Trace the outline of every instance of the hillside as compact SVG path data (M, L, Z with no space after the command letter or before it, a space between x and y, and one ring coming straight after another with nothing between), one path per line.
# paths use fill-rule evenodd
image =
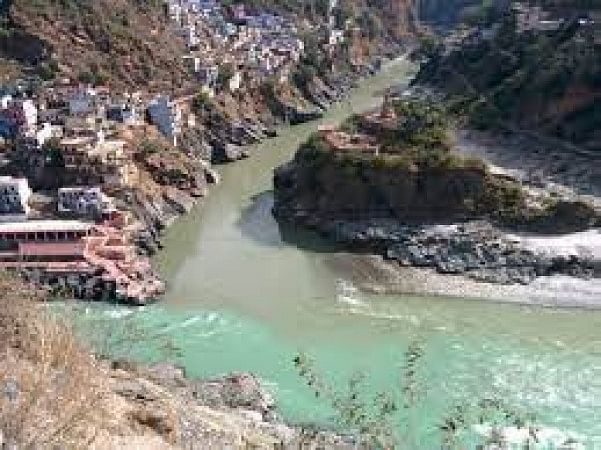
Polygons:
M519 32L515 14L510 14L491 29L497 31L493 38L481 38L476 35L465 41L458 49L437 55L422 67L414 83L432 86L447 93L460 111L467 113L476 125L487 127L492 126L515 127L562 139L595 151L601 149L601 116L597 107L601 93L601 53L598 24L580 22L575 18L584 11L576 7L568 9L560 5L554 7L551 18L564 17L564 22L554 31L531 30Z
M9 0L1 11L0 56L9 63L15 63L27 74L37 74L48 79L56 75L67 76L86 82L114 85L120 87L136 86L143 87L179 86L184 83L187 75L181 60L184 48L183 43L170 29L159 1L149 0Z
M277 169L274 178L276 216L292 222L373 219L389 219L420 223L454 220L487 219L507 227L568 229L586 226L597 214L587 206L570 200L571 214L564 214L564 202L545 195L535 196L513 179L492 172L482 161L453 152L453 135L448 113L436 104L412 100L394 100L388 112L354 117L339 130L323 129L299 148L293 161Z
M300 448L302 443L312 447L317 441L331 448L341 445L341 438L329 433L314 433L309 437L303 430L283 424L277 417L273 400L252 374L234 374L210 380L187 379L183 370L167 363L145 366L126 361L110 361L97 357L84 345L68 320L59 319L40 302L46 300L45 295L23 284L6 273L0 272L0 383L2 390L0 397L0 448L47 448L141 449L205 449L210 448L253 449L294 448ZM111 330L107 328L103 337L109 342Z

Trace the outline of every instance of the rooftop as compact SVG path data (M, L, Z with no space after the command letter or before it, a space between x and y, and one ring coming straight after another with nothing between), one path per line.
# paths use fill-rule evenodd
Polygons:
M23 178L17 178L10 176L0 176L0 182L1 184L12 183L26 183L27 181L27 179Z
M29 232L53 232L76 231L86 231L92 228L93 224L86 222L74 220L33 220L29 221L11 222L0 223L0 233Z

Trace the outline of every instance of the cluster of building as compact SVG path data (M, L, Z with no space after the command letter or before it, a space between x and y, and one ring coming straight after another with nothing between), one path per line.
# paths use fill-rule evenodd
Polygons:
M601 12L594 10L579 14L573 11L566 13L561 7L555 8L549 5L543 6L520 1L496 0L499 4L499 11L512 14L515 18L516 34L538 33L551 34L558 32L565 24L576 24L582 32L591 36L596 45L601 45ZM500 23L496 22L489 26L464 26L444 38L445 53L448 54L465 45L474 45L493 40L501 28Z
M153 274L146 258L136 254L128 232L136 218L117 208L116 196L137 187L141 180L132 136L146 133L149 126L174 146L178 145L184 129L195 126L196 119L190 106L195 94L175 99L164 93L114 92L105 87L90 87L62 79L39 88L17 87L0 89L0 238L0 269L16 269L71 288L79 295L110 291L118 298L137 303L143 303L159 294L163 287ZM256 9L251 10L241 3L225 7L217 0L165 0L165 10L177 32L187 45L188 52L184 57L191 73L197 78L199 89L210 97L222 90L233 92L243 88L256 86L268 77L288 81L291 68L301 60L304 47L295 19ZM345 38L346 30L336 30L330 13L329 39L324 40L325 47L341 45ZM330 0L331 12L337 5L337 0Z
M75 220L33 220L27 221L0 223L0 268L4 270L17 270L41 284L68 289L67 293L79 298L111 298L130 303L142 304L153 299L163 291L163 284L153 273L149 261L137 255L135 249L127 240L119 230L113 227Z
M165 137L175 142L179 125L185 116L177 104L161 97L145 96L138 93L114 95L108 89L59 83L28 95L17 90L0 96L0 125L1 151L10 156L4 159L13 163L11 168L1 167L5 175L0 176L0 269L18 270L48 284L69 287L74 294L94 298L110 293L114 298L135 303L143 303L157 297L163 291L163 285L153 273L147 258L136 253L128 231L136 219L116 208L116 200L108 194L134 188L139 180L139 169L135 162L133 143L123 136L138 127L147 127L150 120Z
M294 19L263 11L252 11L242 3L227 7L222 6L217 0L167 0L166 7L167 13L185 41L190 52L185 58L191 71L195 73L201 83L204 90L210 95L215 92L220 68L227 64L233 70L225 87L232 91L238 90L246 83L256 83L265 78L275 76L283 80L288 79L290 68L299 61L304 51L304 44L300 36ZM345 39L345 30L335 29L332 15L328 45L340 45ZM337 7L337 0L330 0L330 9Z

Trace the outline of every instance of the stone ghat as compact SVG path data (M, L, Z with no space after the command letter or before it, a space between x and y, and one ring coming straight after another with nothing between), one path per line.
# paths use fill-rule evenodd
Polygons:
M80 298L93 299L115 300L138 305L145 304L154 300L164 292L164 285L153 271L148 258L137 254L134 247L122 230L108 225L99 225L76 221L41 220L0 224L0 238L3 250L0 254L0 269L15 271L23 275L29 282L46 288L55 294Z
M601 261L585 249L578 249L574 251L543 252L525 244L518 236L506 234L486 222L477 221L450 225L408 226L385 220L349 222L335 221L324 224L313 224L329 238L354 248L371 250L381 254L387 259L397 261L400 265L433 268L439 273L450 274L460 274L476 280L492 283L511 284L515 283L528 284L538 277L562 274L586 279L601 275Z

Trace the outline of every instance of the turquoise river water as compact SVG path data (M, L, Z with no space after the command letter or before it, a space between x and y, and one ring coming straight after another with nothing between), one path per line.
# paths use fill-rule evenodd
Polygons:
M136 309L104 304L84 304L76 308L85 332L114 355L125 355L152 361L166 358L183 365L191 376L208 377L235 371L250 371L260 376L276 397L282 416L294 422L330 423L332 411L305 386L296 373L292 360L299 350L310 355L325 378L339 387L357 370L367 374L366 391L398 391L405 352L410 342L419 342L425 351L417 372L424 394L412 417L398 420L412 420L413 449L437 448L437 427L441 418L454 405L493 395L524 411L533 413L539 426L590 438L601 435L601 313L572 310L557 310L456 299L362 294L352 289L328 264L329 253L302 249L282 241L277 225L270 214L272 169L290 159L298 145L316 129L318 121L283 130L279 137L260 143L250 159L221 167L222 183L212 189L209 197L168 231L164 239L165 249L154 259L169 285L165 299L154 305ZM412 68L400 61L389 65L381 74L360 84L348 102L343 102L328 112L323 121L338 122L353 112L376 106L383 87L406 80Z

